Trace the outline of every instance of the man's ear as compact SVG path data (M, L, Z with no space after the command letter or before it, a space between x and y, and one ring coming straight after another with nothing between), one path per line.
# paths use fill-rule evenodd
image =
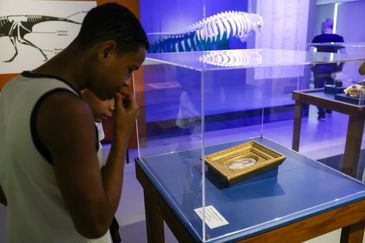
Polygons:
M109 55L115 52L117 48L117 45L115 41L113 40L109 40L104 42L103 42L99 45L98 50L98 59L103 62L107 59Z

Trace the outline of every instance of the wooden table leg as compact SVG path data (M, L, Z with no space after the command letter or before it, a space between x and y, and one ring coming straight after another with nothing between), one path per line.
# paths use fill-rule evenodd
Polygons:
M296 151L299 151L300 131L301 129L302 109L302 104L300 101L296 101L295 106L294 121L293 132L292 149Z
M138 162L135 163L136 169L136 176L138 180L143 188L144 192L145 209L146 219L147 235L149 243L160 243L164 242L164 221L167 224L179 242L190 243L198 241L194 240L190 233L187 229L177 217L173 211L162 197L161 195L153 185L141 168L138 164Z
M356 175L357 168L361 147L362 138L363 134L364 126L364 118L358 116L350 115L349 119L347 135L346 140L345 150L343 160L341 167L341 171L351 176L355 177Z
M145 213L146 217L147 237L149 243L163 243L164 241L164 230L163 219L159 208L155 206L153 202L150 197L151 195L145 188L144 191Z
M343 228L341 232L341 238L340 243L362 243L363 241L364 232L365 222L362 222Z

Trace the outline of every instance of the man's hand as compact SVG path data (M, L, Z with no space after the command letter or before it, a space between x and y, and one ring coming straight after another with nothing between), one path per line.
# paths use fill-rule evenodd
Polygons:
M1 186L0 188L0 203L6 206L7 206L7 200L4 193L3 192Z
M365 75L365 61L361 63L363 64L360 65L358 72L359 70L359 74L364 75Z
M131 132L134 127L138 111L138 107L136 102L133 96L129 93L117 93L115 97L115 108L113 116L114 126L114 135L118 137L118 134L123 136L128 140Z

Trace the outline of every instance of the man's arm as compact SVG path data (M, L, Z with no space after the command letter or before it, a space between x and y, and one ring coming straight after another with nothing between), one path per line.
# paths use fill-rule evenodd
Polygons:
M0 203L6 206L7 204L7 200L4 193L3 192L1 186L0 188Z
M365 75L365 61L363 62L362 63L359 68L359 70L358 70L361 75Z
M36 124L38 133L41 141L50 152L52 158L57 181L77 231L82 235L89 238L96 238L105 234L111 223L118 206L121 193L124 164L124 157L131 128L134 124L136 109L136 104L132 102L133 107L124 110L122 103L122 98L117 99L115 110L115 119L119 122L116 126L115 138L106 164L101 173L98 162L95 145L96 138L93 115L90 109L84 101L70 93L63 92L50 95L39 108Z
M343 69L343 65L344 67L345 62L340 62L337 67L337 72L341 72Z

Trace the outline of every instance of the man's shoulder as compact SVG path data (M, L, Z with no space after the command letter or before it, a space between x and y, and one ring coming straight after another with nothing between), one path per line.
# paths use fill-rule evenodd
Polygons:
M61 88L49 91L43 98L43 100L42 104L46 104L49 108L54 109L55 109L56 112L61 110L65 110L69 112L74 110L77 111L81 109L82 110L83 110L88 107L86 103L78 96L69 90Z
M334 34L338 40L337 42L344 42L344 40L343 36L336 34Z
M318 43L335 42L344 42L344 38L340 35L336 34L322 34L315 36L312 41L312 43Z
M60 91L52 94L44 98L36 113L37 117L37 122L40 134L44 133L42 134L45 136L49 136L43 134L48 134L52 136L56 134L61 137L66 136L73 130L77 130L90 129L89 131L95 129L93 125L93 120L92 113L89 107L84 100L68 91L64 92ZM65 132L56 132L57 131L63 131Z
M319 43L319 41L322 37L322 34L318 35L317 35L313 38L312 43Z

